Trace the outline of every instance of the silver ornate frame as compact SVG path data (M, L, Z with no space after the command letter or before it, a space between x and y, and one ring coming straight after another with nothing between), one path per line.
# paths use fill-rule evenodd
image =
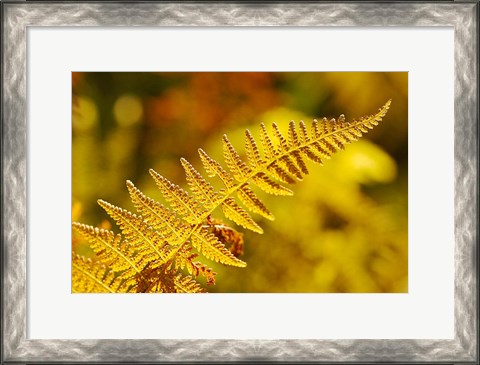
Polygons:
M208 4L185 2L139 3L121 2L114 3L42 2L4 1L2 5L2 83L2 225L2 362L191 362L195 361L210 362L226 361L351 362L478 362L478 286L477 282L478 226L478 53L479 5L477 1L399 2L346 2L326 3L318 2L238 3L216 2ZM455 240L455 338L449 340L206 340L28 340L26 314L26 209L27 205L26 190L26 110L27 106L26 77L26 31L28 26L167 26L279 26L450 26L455 28Z

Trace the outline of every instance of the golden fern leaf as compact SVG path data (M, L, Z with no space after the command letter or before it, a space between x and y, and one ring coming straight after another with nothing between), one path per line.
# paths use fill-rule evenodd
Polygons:
M208 176L211 177L217 176L221 179L225 186L229 189L234 187L234 180L232 176L227 172L223 168L220 164L210 157L206 152L199 148L199 154L204 168L207 172Z
M289 189L273 181L263 173L259 173L252 177L254 184L267 193L277 195L293 195L293 192ZM245 132L245 149L250 166L254 168L262 166L262 160L260 156L260 152L258 148L257 143L251 132L247 129ZM262 130L262 143L265 148L266 157L275 155L275 150L272 142L265 128L263 122L261 126Z
M306 165L303 159L302 160L301 152L299 151L292 151L292 159L296 167L300 170L302 174L306 175L308 174L308 170Z
M305 159L320 164L346 145L359 138L377 125L386 114L391 104L390 99L376 114L347 122L343 114L336 120L323 118L321 122L313 120L309 133L305 123L300 120L298 132L295 122L289 122L287 139L281 132L276 123L271 124L276 140L275 144L262 122L260 129L260 146L250 132L246 131L245 148L248 162L244 162L225 134L223 138L223 152L227 170L199 148L200 159L209 177L218 177L226 187L217 192L188 161L181 159L192 195L151 169L150 173L172 210L147 197L129 181L127 186L139 216L100 200L99 203L117 223L126 239L123 243L112 232L100 231L78 225L73 225L87 235L100 259L119 271L96 269L82 283L84 289L109 290L125 290L125 283L140 292L197 292L202 290L193 277L180 275L177 271L186 268L189 274L196 276L202 273L212 283L214 273L205 265L192 260L198 256L191 252L191 245L207 258L223 264L245 267L246 263L238 259L232 252L238 255L243 252L243 236L227 226L212 222L211 214L220 206L225 216L245 228L262 234L262 229L251 217L248 212L236 203L234 196L250 211L259 214L268 219L274 218L251 188L251 183L269 194L282 195L293 195L292 191L276 181L291 184L302 179L308 172ZM75 275L82 276L88 266L83 262L75 267ZM225 243L230 243L231 252L226 248ZM136 272L132 277L132 270Z
M293 178L294 178L299 181L303 180L303 176L302 172L298 167L295 162L293 158L297 151L292 151L291 154L283 156L279 159L281 168L285 171L284 173L288 174ZM294 180L293 183L295 182Z
M191 190L195 197L205 208L210 209L216 207L220 198L219 194L215 192L211 184L206 181L195 169L188 161L181 157L181 163L184 168L186 175L187 182Z
M336 120L323 118L321 124L316 120L312 121L311 132L309 136L305 123L300 121L300 132L297 131L295 122L291 121L288 128L288 140L281 132L277 124L273 122L272 129L278 143L274 144L264 124L261 124L260 135L261 145L265 154L264 159L261 158L259 149L252 134L247 130L246 134L245 145L248 163L243 161L226 136L223 137L223 148L225 161L230 171L238 183L228 187L221 206L225 216L245 228L261 233L261 228L253 221L246 211L239 207L230 196L235 192L248 209L254 212L263 214L270 219L274 217L266 209L258 198L252 198L245 188L252 182L266 192L281 195L290 195L291 191L270 179L266 174L281 182L292 184L301 179L308 173L305 158L313 162L323 164L322 159L328 159L337 151L343 149L345 145L357 140L361 135L379 123L386 114L391 104L390 100L374 115L361 118L350 123L346 121L343 114ZM229 177L228 173L216 162L209 158L207 162L207 171L215 170L214 174Z
M306 142L299 142L300 138L302 140L309 136L303 135L300 137L299 136L296 129L296 125L294 121L289 122L289 135L288 142L289 148L295 148L300 146L300 143L304 143ZM296 165L301 171L305 175L309 173L305 163L302 158L299 150L294 151L292 153L292 157Z
M268 133L264 124L265 123L261 123L261 131L260 140L265 152L265 159L270 160L274 159L276 154L274 145Z
M200 293L205 291L195 279L190 276L184 276L175 270L171 269L169 264L166 264L157 268L146 268L141 278L139 278L139 283L137 287L137 292L146 293Z
M203 214L205 212L199 202L193 198L184 190L159 174L152 169L150 169L150 173L165 199L169 202L171 207L189 223L194 224L201 223Z
M115 274L114 271L102 264L99 264L91 260L78 255L72 255L72 292L77 293L104 293L127 292L129 291L132 285L132 280L129 279L120 274Z
M223 201L222 205L222 209L225 216L233 221L237 224L243 227L251 230L258 233L263 233L263 229L254 221L248 213L235 202L233 198L228 198Z
M128 241L131 246L135 248L136 254L134 258L136 264L143 267L148 264L152 267L158 267L171 259L172 253L170 250L171 246L167 244L159 234L150 226L142 220L143 219L124 209L115 206L102 200L98 200L99 205L114 219L122 231L124 236Z
M289 147L298 147L299 143L299 136L296 129L296 125L294 121L292 121L294 120L290 121L288 131L288 143Z
M323 155L317 151L318 150L311 146L306 146L301 148L301 152L311 161L318 164L323 165L323 160L322 162Z
M260 155L260 151L251 133L246 131L245 147L249 163L244 162L227 137L223 135L223 155L229 171L225 170L221 165L206 154L203 150L199 149L200 157L209 177L219 176L226 188L222 196L215 192L213 188L186 160L182 159L188 182L196 200L189 197L187 192L155 173L152 173L163 194L179 214L186 215L188 223L198 226L220 205L225 216L241 226L259 233L264 232L247 212L236 203L232 196L235 192L241 202L251 211L272 219L273 216L247 186L252 183L269 193L281 195L290 195L292 191L270 179L266 174L279 181L290 184L302 179L308 172L305 159L321 164L323 159L328 159L338 150L343 149L344 145L358 139L358 135L378 124L388 110L391 101L388 101L376 114L348 124L342 114L338 120L323 118L321 126L317 120L313 120L309 136L304 122L300 122L300 133L297 132L295 123L291 121L288 128L288 139L284 137L276 123L271 124L278 143L274 144L263 123L261 125L260 138L265 154L264 160ZM206 211L198 207L201 202Z
M278 153L288 150L289 146L285 138L281 132L278 126L274 121L272 124L272 128L274 132L274 133L277 138L279 142L278 151Z
M179 274L175 277L174 282L177 294L178 293L203 293L206 291L190 276L183 276Z
M291 174L288 170L289 169L285 169L284 164L281 165L279 160L277 160L266 167L267 172L271 175L270 176L282 182L289 184L294 184L296 181L296 177Z
M302 172L307 175L308 171L305 164L301 158L299 151L294 150L289 154L285 154L285 152L291 149L299 146L287 143L287 141L280 131L277 124L273 122L272 126L275 134L279 141L279 149L278 154L284 154L279 160L280 165L275 165L276 167L275 172L280 175L280 179L286 182L293 183L295 182L295 179L300 181L303 179ZM292 139L296 136L292 134ZM292 122L290 122L290 127L292 126Z
M176 217L174 213L164 206L155 200L144 195L131 181L127 181L127 186L132 201L139 214L141 214L144 221L147 223L161 235L163 239L173 246L175 246L185 242L189 234L190 226L186 224Z
M236 194L240 200L247 208L253 212L261 215L266 218L270 220L274 220L274 216L264 205L261 201L249 187L247 185L240 187Z
M99 260L108 267L115 271L133 270L132 275L141 271L141 267L138 267L132 258L135 254L134 247L127 242L123 240L120 234L115 234L111 231L106 230L74 222L72 224L73 228L88 240L91 247L97 255Z
M207 281L207 285L215 284L215 277L216 273L210 268L204 264L198 261L192 261L199 255L191 252L192 247L188 245L184 245L179 249L177 254L174 260L174 266L179 269L183 269L186 268L189 274L193 275L195 277L201 275L205 277Z
M305 122L302 119L299 123L299 129L300 131L298 137L298 143L302 145L303 145L309 142L310 140L306 126ZM297 145L296 143L295 148Z
M208 232L204 227L192 233L192 245L207 258L223 264L240 267L245 267L246 263L236 257L227 249L223 243L219 241L217 237L213 234Z
M244 181L245 177L249 175L251 171L247 166L241 159L238 153L234 148L228 139L226 135L223 135L223 144L224 158L227 165L234 177L238 181Z
M263 172L259 172L259 173L252 177L252 182L261 189L265 192L270 194L277 195L289 196L293 195L293 191L276 182L272 180Z
M261 159L260 152L253 136L249 130L248 129L245 131L246 137L245 148L247 157L249 162L250 166L255 167L261 165L262 161Z
M243 255L244 251L244 244L243 235L232 228L223 224L221 221L212 221L210 223L212 228L212 232L222 243L229 244L229 249L232 254L237 257Z

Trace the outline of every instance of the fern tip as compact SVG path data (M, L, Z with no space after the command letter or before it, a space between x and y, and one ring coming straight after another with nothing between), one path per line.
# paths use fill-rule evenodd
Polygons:
M98 199L97 202L101 207L105 209L105 208L112 207L112 204L108 203L108 202L101 199Z
M155 178L155 177L159 178L157 177L161 177L161 175L153 169L151 167L149 170L150 175Z

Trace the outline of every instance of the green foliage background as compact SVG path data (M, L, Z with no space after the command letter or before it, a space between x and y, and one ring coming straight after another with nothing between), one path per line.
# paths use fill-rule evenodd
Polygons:
M310 175L291 188L296 194L292 197L281 197L259 194L276 219L272 222L255 216L266 233L261 235L245 231L245 255L241 258L249 264L246 269L231 268L208 262L217 273L217 284L206 289L213 292L408 292L408 73L363 72L303 73L73 73L72 154L72 220L118 230L106 220L107 215L96 203L98 197L134 212L124 181L130 179L146 194L161 201L161 196L148 172L151 167L177 184L185 186L185 176L179 160L182 156L203 172L197 151L200 146L217 160L222 161L221 137L225 132L238 151L243 151L245 128L258 137L258 124L276 122L286 130L289 120L310 122L313 118L336 117L343 113L348 120L376 112L388 99L392 99L391 109L382 123L363 138L332 157L323 167L309 165ZM87 244L74 234L71 247L75 252L88 256L93 255Z

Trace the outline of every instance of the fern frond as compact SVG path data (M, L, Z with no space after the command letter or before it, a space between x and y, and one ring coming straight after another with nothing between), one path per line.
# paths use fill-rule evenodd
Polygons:
M292 151L292 159L296 167L300 170L301 174L307 175L308 174L308 170L304 160L303 161L302 155L300 150L296 150L298 151Z
M274 220L274 216L265 206L261 201L249 187L246 185L240 188L237 192L237 195L241 202L251 211L261 215L266 218L270 220Z
M318 164L323 165L322 157L323 158L325 157L316 150L316 149L311 146L306 146L301 148L301 152L311 161Z
M321 135L319 127L319 124L317 119L314 119L311 126L311 135L313 139L316 139L320 137ZM327 118L323 118L322 121L323 123L327 123L328 122Z
M233 198L226 198L222 204L222 209L225 216L230 219L237 224L245 228L261 234L263 230L251 217L248 213L235 202Z
M266 174L283 183L292 184L302 179L308 173L305 158L315 163L323 164L323 159L329 159L336 151L344 149L345 145L357 140L361 135L378 124L386 114L391 104L390 100L374 115L361 118L350 123L346 122L343 114L339 116L338 120L323 118L321 126L317 120L312 121L311 132L309 136L305 123L301 121L299 125L300 132L297 131L295 122L291 121L288 128L288 140L281 132L276 122L272 124L273 132L278 141L278 145L274 144L264 124L261 124L260 133L261 146L266 154L263 160L260 156L260 151L252 134L246 130L245 149L249 163L243 161L226 136L223 137L223 148L225 161L230 171L238 182L236 185L229 184L221 206L225 216L243 227L260 233L262 229L253 222L246 211L238 209L233 199L229 197L235 192L239 198L249 210L273 218L266 209L258 198L251 199L252 195L246 192L245 187L252 183L256 185L266 192L281 195L290 195L292 191L270 179ZM210 159L206 160L203 152L203 161L209 171L215 170L213 175L221 175L225 178L231 176L217 162Z
M225 134L223 137L223 144L224 158L227 165L234 177L238 181L242 181L250 174L251 170L247 166L241 159L239 154L234 148Z
M290 121L288 131L288 145L291 147L298 147L299 143L299 137L296 129L296 125L294 121L292 121L294 120Z
M358 135L367 131L377 124L387 112L391 102L389 100L376 114L347 124L343 114L336 120L323 118L321 125L316 119L312 123L310 136L303 121L299 124L300 132L297 132L295 123L291 121L288 128L288 140L281 132L277 124L272 124L273 132L278 141L277 145L274 144L263 123L261 124L260 139L265 155L264 159L261 158L259 148L252 134L247 129L245 143L248 163L244 162L227 137L223 135L223 155L229 171L225 170L219 163L207 155L203 150L199 149L200 157L205 169L210 177L218 176L226 187L223 196L215 192L213 188L186 160L182 159L188 182L196 200L192 201L188 194L159 175L152 174L156 180L166 198L177 212L193 219L187 219L188 223L198 226L220 205L225 216L241 226L259 233L264 232L244 209L239 206L232 197L235 192L238 198L250 211L261 214L271 220L273 216L248 186L252 183L268 193L280 195L291 195L292 191L270 179L266 174L283 183L292 184L302 179L308 172L305 159L322 165L324 159L329 159L337 151L343 149L345 145L358 139ZM202 204L206 210L192 208L195 203ZM180 210L176 204L182 205ZM184 213L189 210L189 214Z
M280 165L283 170L285 174L288 174L293 178L291 179L295 179L299 181L303 180L303 176L302 171L298 168L293 159L293 157L296 151L293 151L291 154L283 156L280 159ZM295 180L293 180L292 184L293 182L294 184Z
M265 173L260 172L251 178L254 184L265 192L271 194L276 195L289 196L293 196L293 191L285 187L269 178Z
M199 172L197 172L193 166L186 160L182 158L181 161L183 167L186 173L187 182L191 190L195 197L205 208L210 209L216 207L218 202L220 198L219 194L215 192L213 186L204 179Z
M138 292L147 293L204 293L205 291L193 277L189 276L185 276L170 268L170 265L165 265L156 269L150 268L146 269L141 281L139 279Z
M288 150L289 146L285 138L281 132L278 126L274 121L272 124L272 128L274 132L275 135L279 141L278 153L281 153Z
M106 293L125 292L129 291L132 281L120 274L116 274L112 269L78 255L72 255L72 292L77 293Z
M170 247L154 229L142 220L142 218L124 209L115 206L102 200L98 200L98 204L114 219L131 246L135 248L136 254L134 258L137 265L142 266L148 264L152 267L157 267L163 264L171 258Z
M152 169L149 169L150 173L165 199L169 202L171 207L189 223L194 224L202 222L202 217L205 211L198 201L189 196L187 192L178 186L172 183Z
M257 144L253 136L249 130L247 129L245 132L246 136L245 147L247 157L250 165L254 168L261 165L262 162L259 149L258 148Z
M138 213L142 215L143 220L159 233L165 241L168 241L170 245L175 246L185 242L189 234L190 226L186 224L176 217L174 213L158 202L142 193L131 181L127 181L127 187L129 191L131 199Z
M200 148L198 151L203 165L209 177L217 176L221 179L225 186L229 189L234 187L234 180L232 176L227 172L223 168L220 164L213 159L204 151Z
M139 274L136 278L138 283L136 287L137 293L176 293L177 291L175 284L175 276L177 275L176 271L170 268L170 263L166 263L161 266L153 268L147 265L140 276Z
M310 140L306 126L305 122L302 119L299 123L299 131L300 129L299 136L299 142L302 146L303 145L307 144Z
M289 184L294 184L296 181L296 177L291 174L285 166L278 161L274 161L270 165L266 167L266 169L270 176L284 183Z
M174 282L176 290L176 292L181 293L204 293L205 291L200 285L199 283L194 280L191 276L183 276L180 274L175 277Z
M97 255L99 260L115 271L133 270L132 276L133 275L140 272L142 268L138 266L132 257L135 255L134 247L130 243L123 240L120 234L115 234L111 231L106 230L95 227L73 222L72 225L74 229L87 239L91 247Z
M238 232L232 228L221 223L221 221L211 221L212 228L212 232L222 243L229 244L228 248L233 255L237 257L243 255L244 251L244 243L243 234Z
M192 233L192 245L207 258L220 263L233 266L241 267L245 267L246 263L236 257L227 249L223 243L219 241L217 237L213 234L208 232L204 227Z
M73 258L72 276L77 282L75 288L84 291L100 291L113 292L133 290L140 292L203 292L201 287L194 278L202 274L210 285L215 282L215 273L207 266L195 260L199 254L192 252L193 247L208 259L227 265L245 267L246 263L236 257L243 253L243 236L234 229L213 220L210 216L220 207L225 217L245 228L258 233L263 233L263 229L251 218L250 211L273 221L274 217L252 189L253 184L268 194L281 195L293 195L292 191L281 183L292 184L301 180L308 172L306 160L320 164L350 143L357 140L379 123L389 110L390 100L375 114L347 123L343 114L337 119L313 120L310 130L302 120L297 126L293 120L288 124L288 136L284 136L276 123L271 124L275 143L262 122L260 126L260 143L258 144L249 130L245 132L246 162L224 134L223 139L223 154L227 169L200 148L199 153L203 166L209 177L218 177L225 187L218 191L185 159L181 159L190 193L170 181L151 169L150 173L170 208L146 196L128 180L127 185L132 201L140 216L101 200L97 201L115 221L122 231L123 237L112 232L76 223L72 226L88 239L99 260L109 268L83 259ZM187 269L190 275L184 276L177 271ZM235 199L239 200L247 209L242 208ZM226 245L230 243L230 251Z
M211 285L215 284L215 279L216 273L210 268L206 265L198 261L192 261L199 255L191 252L192 248L190 245L184 245L178 252L175 258L174 262L174 266L179 269L183 269L186 268L189 274L194 275L192 276L197 277L200 275L204 276L207 281L207 285Z
M311 150L316 154L322 158L329 160L334 153L336 152L335 148L325 141L315 141L308 146L306 147L311 147Z
M265 123L261 123L261 129L260 140L265 152L265 159L270 160L274 159L276 154L274 145L268 133L264 124Z

